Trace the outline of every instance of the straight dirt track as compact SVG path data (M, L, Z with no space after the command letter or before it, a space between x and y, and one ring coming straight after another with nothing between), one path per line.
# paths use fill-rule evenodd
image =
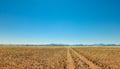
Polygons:
M74 60L73 60L71 55L70 52L69 48L68 47L67 56L67 69L75 69L75 65Z

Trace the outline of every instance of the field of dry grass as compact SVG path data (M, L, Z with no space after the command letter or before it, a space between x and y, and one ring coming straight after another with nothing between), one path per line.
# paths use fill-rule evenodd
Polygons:
M30 46L0 46L0 69L120 69L120 48L118 47L48 47Z
M51 48L39 47L0 47L0 69L6 69L4 68L13 69L65 69L66 54L67 50L65 48L61 48L51 47L53 48L49 47Z
M82 55L95 64L99 66L103 69L120 69L120 47L77 47L72 49L76 50L75 51Z

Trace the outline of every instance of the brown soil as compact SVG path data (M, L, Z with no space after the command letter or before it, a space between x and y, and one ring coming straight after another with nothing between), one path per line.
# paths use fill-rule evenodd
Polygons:
M74 60L72 58L68 47L67 58L67 69L75 69L75 67Z

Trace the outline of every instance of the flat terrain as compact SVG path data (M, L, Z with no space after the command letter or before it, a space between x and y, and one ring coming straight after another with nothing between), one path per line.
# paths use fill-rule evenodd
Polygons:
M120 47L78 47L74 48L76 47L72 48L78 53L80 54L90 61L94 64L95 64L103 69L120 69Z
M57 47L53 46L54 47L40 46L0 46L0 69L120 69L120 47L59 47L61 46Z

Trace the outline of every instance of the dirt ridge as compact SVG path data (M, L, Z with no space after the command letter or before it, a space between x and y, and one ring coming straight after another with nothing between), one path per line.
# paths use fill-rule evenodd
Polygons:
M71 51L75 54L84 62L88 65L90 65L88 66L92 69L102 69L102 68L96 65L83 56L82 55L77 53L76 51L71 48L69 48L70 50Z

